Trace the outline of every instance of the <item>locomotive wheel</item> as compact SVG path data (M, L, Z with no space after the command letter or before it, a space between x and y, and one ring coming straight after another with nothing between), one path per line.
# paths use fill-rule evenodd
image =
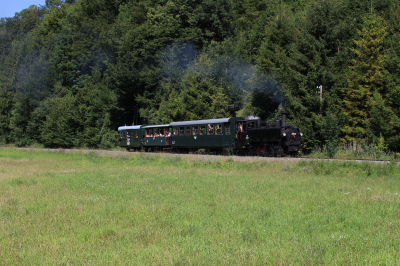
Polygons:
M274 150L274 154L276 157L280 157L284 156L284 151L280 146L280 148L275 151Z

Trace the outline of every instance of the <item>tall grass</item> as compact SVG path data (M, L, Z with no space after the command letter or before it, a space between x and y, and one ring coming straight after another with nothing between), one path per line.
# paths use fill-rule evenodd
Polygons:
M326 264L351 265L399 264L400 186L398 166L394 163L380 165L367 163L307 161L296 162L255 160L250 162L242 162L235 159L208 158L204 156L186 158L172 155L152 155L133 153L124 157L95 154L72 154L10 150L0 150L0 262L5 265L45 264L112 265L118 264L149 265L314 265Z
M338 147L335 154L332 158L355 159L364 159L387 160L398 160L399 158L397 153L389 150L385 148L382 148L382 145L369 144L362 142L354 142L348 145L343 145ZM328 152L325 146L321 148L315 148L309 156L312 157L325 158L329 157Z

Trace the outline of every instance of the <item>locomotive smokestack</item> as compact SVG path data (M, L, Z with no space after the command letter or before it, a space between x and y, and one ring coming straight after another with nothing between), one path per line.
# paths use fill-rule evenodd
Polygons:
M281 125L282 127L286 126L286 122L287 114L289 112L285 111L282 111L281 113L282 119L281 117L282 124Z

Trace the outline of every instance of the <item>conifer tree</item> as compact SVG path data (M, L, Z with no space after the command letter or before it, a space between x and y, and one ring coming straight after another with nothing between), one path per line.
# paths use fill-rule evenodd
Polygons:
M387 34L386 26L382 18L373 14L370 14L363 18L363 28L358 31L359 40L354 40L356 46L353 50L355 56L349 69L347 77L348 87L342 88L343 98L343 104L342 109L347 119L347 125L344 126L343 131L345 137L345 141L349 142L354 138L363 138L369 135L369 126L371 118L370 112L374 102L374 93L384 93L385 87L384 77L385 67L385 57L384 40Z

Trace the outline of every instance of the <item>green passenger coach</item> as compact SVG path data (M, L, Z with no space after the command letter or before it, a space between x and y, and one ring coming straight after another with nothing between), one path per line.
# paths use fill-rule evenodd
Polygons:
M134 150L140 150L143 145L143 138L145 131L144 126L142 125L138 125L134 126L122 126L118 128L118 142L120 147L125 147L127 151Z
M220 119L215 119L201 120L177 122L173 122L169 124L172 129L172 134L171 143L174 148L183 149L181 148L190 149L197 149L201 148L210 150L219 148L228 149L234 149L236 145L236 132L235 128L238 121L243 121L245 118L222 118Z
M166 125L151 125L143 127L145 131L144 136L144 146L145 150L146 150L158 147L161 148L166 148L170 147L171 143L171 139L169 135L170 131L170 127L167 123Z

